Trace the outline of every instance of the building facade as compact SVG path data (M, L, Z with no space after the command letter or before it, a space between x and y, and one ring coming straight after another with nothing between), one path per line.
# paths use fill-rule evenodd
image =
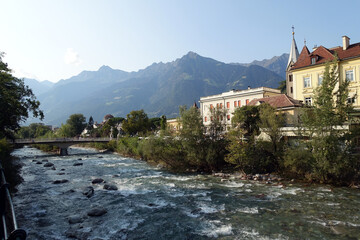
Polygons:
M311 53L305 44L296 62L288 66L286 82L287 84L287 94L295 99L302 101L306 104L312 105L313 103L314 90L321 85L326 62L332 61L338 56L338 61L337 61L339 81L349 81L349 91L348 102L353 104L354 110L360 110L360 102L358 96L360 93L360 43L350 44L350 38L344 35L342 38L343 45L329 49L322 46L314 48Z
M303 106L302 102L294 99L290 97L285 94L279 94L281 95L276 95L274 96L256 99L252 100L249 104L251 106L258 106L265 103L268 104L277 110L278 113L283 114L284 114L285 118L285 125L286 127L293 126L297 125L299 122L299 117L301 113L301 107Z
M232 125L231 124L231 120L236 109L243 106L247 105L254 99L269 97L281 94L280 90L271 88L263 87L256 88L252 89L250 87L245 90L233 90L219 94L203 97L200 98L200 110L204 126L209 126L213 120L214 122L212 111L212 109L220 109L225 113L220 116L220 121L228 126Z

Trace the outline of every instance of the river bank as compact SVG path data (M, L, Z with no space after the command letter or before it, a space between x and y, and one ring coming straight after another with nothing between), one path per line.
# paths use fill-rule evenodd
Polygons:
M215 165L214 169L209 168L206 170L199 168L200 164L181 166L180 162L183 160L180 156L186 157L181 154L175 158L172 156L176 153L176 149L170 149L174 153L169 153L169 148L165 142L160 144L153 144L155 138L139 139L136 137L126 137L117 142L113 141L108 144L93 144L87 145L99 150L102 149L106 149L124 156L146 161L150 164L164 168L170 171L181 173L197 173L214 174L223 178L223 182L228 178L238 178L242 180L251 180L263 182L274 182L278 183L283 181L296 182L303 184L330 184L334 186L344 186L354 188L360 188L360 181L340 182L333 181L327 182L312 178L307 175L293 174L282 167L280 172L262 173L257 172L253 173L245 173L244 171L240 171L235 165L227 163L222 159L217 160L220 164ZM175 159L170 162L166 159L168 157ZM169 138L165 138L165 141L169 140ZM168 164L176 162L174 165ZM169 145L173 144L171 141Z

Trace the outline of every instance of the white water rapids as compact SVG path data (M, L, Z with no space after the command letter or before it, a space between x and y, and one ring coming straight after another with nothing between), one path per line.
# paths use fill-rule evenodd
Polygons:
M324 185L305 186L288 183L284 185L269 184L231 179L223 183L220 178L204 175L173 174L149 165L145 162L124 157L114 154L99 154L89 149L73 148L69 150L70 156L50 156L34 148L23 148L14 151L13 155L17 156L23 164L22 175L24 182L19 186L19 190L13 197L19 226L29 233L28 239L87 239L91 240L120 239L360 239L360 191L355 189L341 188L334 188ZM115 185L118 190L112 191L103 188L104 183L92 184L92 179L101 178L109 184ZM103 216L92 217L87 214L90 210L99 207L107 211ZM89 198L82 194L84 189L90 186L94 187L94 195ZM44 166L46 162L54 163L55 170ZM55 185L55 180L68 180ZM76 219L75 223L69 223L69 219Z

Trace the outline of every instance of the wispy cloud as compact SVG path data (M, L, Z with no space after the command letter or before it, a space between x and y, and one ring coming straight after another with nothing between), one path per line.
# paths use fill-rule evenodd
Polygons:
M70 48L68 48L64 56L64 61L67 65L68 64L79 66L82 62L82 61L79 55L74 49Z
M15 68L14 70L13 68L13 74L18 78L28 78L35 79L39 80L39 78L34 74L23 69L19 68L20 69Z

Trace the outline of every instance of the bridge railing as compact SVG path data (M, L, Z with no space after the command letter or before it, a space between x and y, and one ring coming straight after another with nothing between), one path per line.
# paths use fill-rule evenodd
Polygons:
M79 137L81 138L39 138L33 139L35 138L29 139L17 139L13 142L19 144L29 144L33 143L35 144L39 142L46 142L50 143L63 142L88 142L105 141L109 141L113 139L109 138L83 138Z
M15 212L10 193L8 189L9 185L6 181L4 171L0 163L0 172L1 176L0 178L1 182L0 193L0 210L1 220L0 218L1 225L0 227L1 239L8 240L26 240L27 234L25 230L18 228L16 219ZM10 223L6 221L10 219Z

